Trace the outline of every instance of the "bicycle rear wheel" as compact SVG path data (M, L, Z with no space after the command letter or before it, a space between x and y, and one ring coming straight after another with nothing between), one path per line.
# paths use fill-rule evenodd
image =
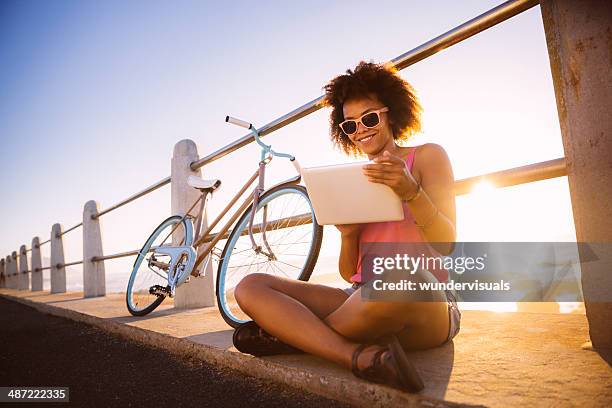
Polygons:
M176 225L180 223L173 234L173 238L184 245L191 245L193 236L191 220L186 219L181 222L182 217L177 215L166 219L155 229L140 251L133 267L128 283L126 294L126 304L129 312L135 316L143 316L149 313L159 306L166 297L162 292L168 288L167 271L157 265L169 262L169 257L161 254L154 254L153 249L162 244ZM166 241L166 245L171 244Z
M257 246L264 251L257 253L253 248L248 232L252 208L248 209L240 218L231 232L222 253L217 273L216 289L218 306L222 316L227 323L234 328L251 319L239 308L234 296L234 288L244 277L252 273L267 273L305 281L309 279L318 257L322 239L323 229L316 221L310 200L304 187L297 185L281 185L266 192L260 197L253 224L253 237ZM266 219L265 242L262 224ZM272 254L267 254L269 248Z

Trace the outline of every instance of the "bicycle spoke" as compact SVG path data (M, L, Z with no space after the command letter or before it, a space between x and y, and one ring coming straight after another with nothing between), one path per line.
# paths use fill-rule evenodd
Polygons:
M275 261L289 266L290 266L299 270L300 268L301 270L301 267L290 264L286 262L278 261L279 260Z
M244 267L249 267L254 265L263 264L270 262L271 261L266 260L266 261L259 262L248 264L238 265L228 266L228 269Z
M280 272L286 276L286 277L291 278L291 276L289 276L286 272L281 269L276 265L274 263L270 263L272 269L276 268L276 270L280 271Z
M164 276L151 268L152 267L148 267L150 271L151 271L155 274L159 276L163 279L167 279L167 276Z

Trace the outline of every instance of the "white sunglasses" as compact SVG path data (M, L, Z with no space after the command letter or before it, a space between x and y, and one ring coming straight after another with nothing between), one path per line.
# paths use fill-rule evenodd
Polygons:
M339 126L343 132L347 135L352 135L357 132L359 123L360 123L365 127L369 129L377 127L380 123L380 113L384 112L388 112L389 109L387 107L383 107L383 108L369 112L364 114L360 117L356 119L352 119L346 120L340 123Z

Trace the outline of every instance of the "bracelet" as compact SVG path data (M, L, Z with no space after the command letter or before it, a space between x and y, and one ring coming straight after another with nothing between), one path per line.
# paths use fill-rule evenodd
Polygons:
M436 207L434 212L433 214L426 223L422 224L422 225L417 223L415 219L415 224L419 227L423 229L424 229L430 226L437 217L439 213L439 209Z
M416 193L415 193L410 197L406 199L402 200L408 202L409 202L413 201L418 198L421 194L422 190L421 184L419 182L417 185L418 187Z

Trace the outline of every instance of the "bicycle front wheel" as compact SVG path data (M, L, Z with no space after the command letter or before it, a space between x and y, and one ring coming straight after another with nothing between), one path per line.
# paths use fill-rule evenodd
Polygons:
M133 316L143 316L149 313L159 306L165 298L164 291L168 286L168 271L163 266L169 264L169 257L153 252L156 247L162 244L168 244L169 235L174 229L173 238L182 245L191 245L193 236L193 230L191 221L187 219L183 220L181 216L176 215L166 219L155 229L140 251L134 264L128 283L126 294L126 302L128 310Z
M248 231L252 208L246 210L230 234L221 256L217 274L216 290L219 309L225 321L234 328L251 319L239 308L234 296L234 288L244 277L252 273L267 273L307 281L310 277L318 256L322 239L323 229L316 221L310 200L304 187L297 185L281 185L266 192L260 197L253 224L253 237L257 251L253 247Z

